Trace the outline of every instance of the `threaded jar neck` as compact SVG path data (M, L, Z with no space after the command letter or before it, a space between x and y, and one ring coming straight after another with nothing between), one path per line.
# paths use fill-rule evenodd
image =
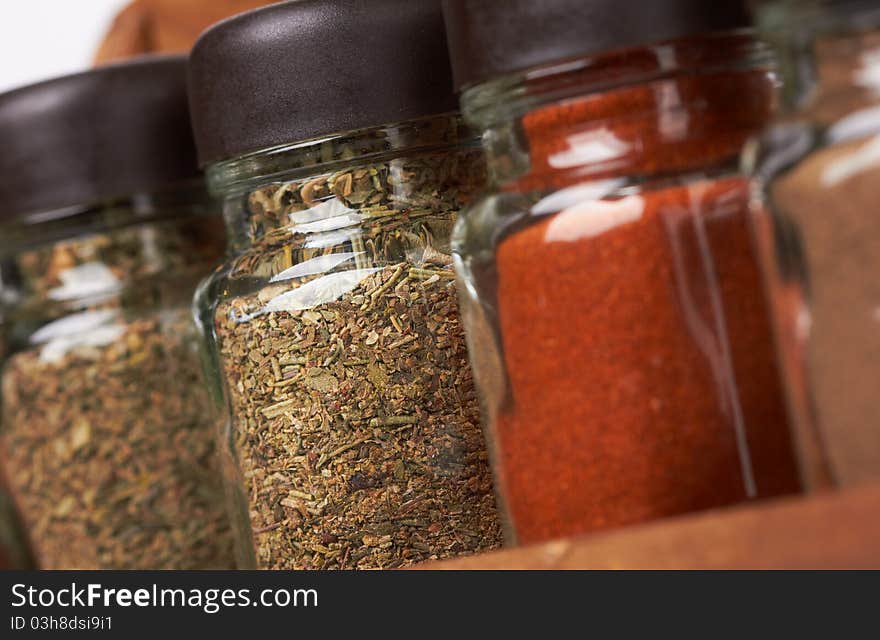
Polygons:
M651 174L684 171L736 154L747 137L761 128L772 110L776 86L770 50L746 31L704 36L569 61L502 78L468 89L463 96L465 118L482 130L493 182L504 185L522 179L539 184L550 175L570 174L572 181L622 174Z
M377 163L399 156L454 149L459 146L473 144L473 135L462 122L458 114L452 113L394 124L332 135L265 149L211 165L207 170L208 188L213 195L224 198L237 196L268 183L302 179L333 172L355 164Z
M57 211L39 212L11 218L0 225L0 277L3 293L3 305L9 309L49 306L67 310L101 304L156 278L171 281L185 279L190 272L203 275L222 257L223 229L217 209L200 184L186 183L160 192L137 194L124 198L72 207Z
M305 141L265 150L211 166L207 172L210 192L222 199L232 254L237 254L259 242L272 244L279 233L287 239L292 234L323 234L361 225L373 218L383 218L411 213L423 206L426 194L435 193L438 198L446 197L441 191L457 184L456 175L447 175L454 165L430 159L471 155L479 151L479 141L457 114L453 113Z

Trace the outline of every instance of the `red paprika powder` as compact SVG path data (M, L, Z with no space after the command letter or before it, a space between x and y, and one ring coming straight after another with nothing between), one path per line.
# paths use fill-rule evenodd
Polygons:
M512 539L523 544L798 491L800 483L790 437L761 281L748 224L748 184L738 171L738 156L746 139L762 127L772 110L774 87L758 45L742 33L681 38L534 70L516 79L473 88L465 93L465 111L484 126L497 190L460 223L456 248L475 373L483 399L496 476ZM462 35L454 30L457 19L471 19L468 0L449 2L464 13L451 19L453 60ZM619 3L594 2L600 12ZM573 3L551 0L550 7ZM663 0L664 5L692 4Z

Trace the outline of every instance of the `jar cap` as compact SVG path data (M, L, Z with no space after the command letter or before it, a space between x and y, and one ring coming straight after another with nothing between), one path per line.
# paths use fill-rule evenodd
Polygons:
M186 89L186 59L180 56L159 56L140 59L54 79L0 94L0 218L50 211L161 189L170 184L199 177L187 108Z
M446 45L440 0L298 0L251 11L223 22L204 33L193 48L190 66L190 104L200 161L202 166L266 148L458 110Z
M461 89L507 74L558 61L716 31L739 29L751 25L744 0L443 0L444 11L456 86Z

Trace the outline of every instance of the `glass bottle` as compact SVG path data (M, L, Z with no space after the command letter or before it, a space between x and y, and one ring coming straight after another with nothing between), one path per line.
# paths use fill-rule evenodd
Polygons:
M834 484L845 487L875 480L880 468L880 431L876 423L880 408L875 384L880 370L880 291L875 274L880 266L880 220L875 211L875 197L880 196L880 169L875 158L880 132L880 9L874 1L761 2L759 26L778 51L785 82L784 107L747 155L747 163L756 180L754 208L756 232L766 273L792 415L801 430L818 432L819 444L802 455L814 464L827 458Z
M512 542L530 543L799 491L800 479L792 449L758 265L748 226L748 184L737 168L741 147L768 119L774 104L775 80L767 50L750 36L742 8L732 1L703 6L671 0L653 4L637 21L609 32L601 18L617 16L618 3L542 2L446 2L453 62L466 119L482 129L491 179L489 193L460 219L453 242L465 323L495 471ZM528 22L530 38L518 37Z
M436 68L441 80L449 78L439 3L385 0L356 8L340 2L287 2L225 23L203 37L193 52L192 104L197 136L211 191L222 199L229 239L229 259L202 287L195 303L207 344L207 360L215 395L223 400L226 479L237 531L239 565L265 569L392 568L494 548L500 544L500 531L463 330L460 323L449 242L457 214L484 182L485 165L477 138L459 122L451 84L412 69ZM311 68L335 68L352 56L361 62L332 80L302 75L296 64L272 75L276 58L289 59ZM292 123L287 111L316 100L301 118ZM348 42L347 32L375 32L374 39ZM246 96L231 114L224 96L241 95ZM212 70L219 66L236 70L217 79ZM350 96L366 97L353 113ZM399 92L374 93L402 82ZM402 113L407 118L392 125L384 122ZM246 113L262 113L255 127Z
M2 425L0 431L3 470L40 569L207 569L232 567L231 533L224 503L209 399L200 376L198 341L189 303L196 285L223 252L222 228L210 219L218 211L207 195L196 167L186 103L184 58L174 57L132 62L41 83L0 96L0 203L0 279L3 285Z

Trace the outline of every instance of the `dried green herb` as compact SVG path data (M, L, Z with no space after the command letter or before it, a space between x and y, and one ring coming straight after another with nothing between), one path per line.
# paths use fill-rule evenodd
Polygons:
M186 298L187 282L194 282L195 256L210 249L185 241L177 249L191 249L180 257L167 244L160 250L157 229L143 226L53 244L17 255L16 266L24 290L30 293L10 316L7 328L15 340L2 373L3 412L2 433L3 466L39 566L48 569L198 569L231 568L232 542L225 508L209 402L201 381L196 335Z
M448 242L456 214L482 181L482 159L477 152L418 156L337 170L267 186L248 194L250 247L234 262L225 283L230 294L215 308L215 332L233 420L233 437L258 567L278 569L398 568L430 559L458 556L500 546L501 533L465 342L459 316Z
M147 306L154 301L142 297L163 278L177 282L192 278L189 272L209 270L221 254L224 240L220 226L216 221L206 224L204 220L171 220L113 229L112 233L91 233L74 238L45 243L34 247L26 246L15 256L14 282L6 282L12 296L17 288L26 305L44 308L47 302L71 302L74 306L88 298L87 302L103 302L111 297L120 298L119 304ZM30 242L35 234L30 230ZM140 281L150 281L141 287Z

